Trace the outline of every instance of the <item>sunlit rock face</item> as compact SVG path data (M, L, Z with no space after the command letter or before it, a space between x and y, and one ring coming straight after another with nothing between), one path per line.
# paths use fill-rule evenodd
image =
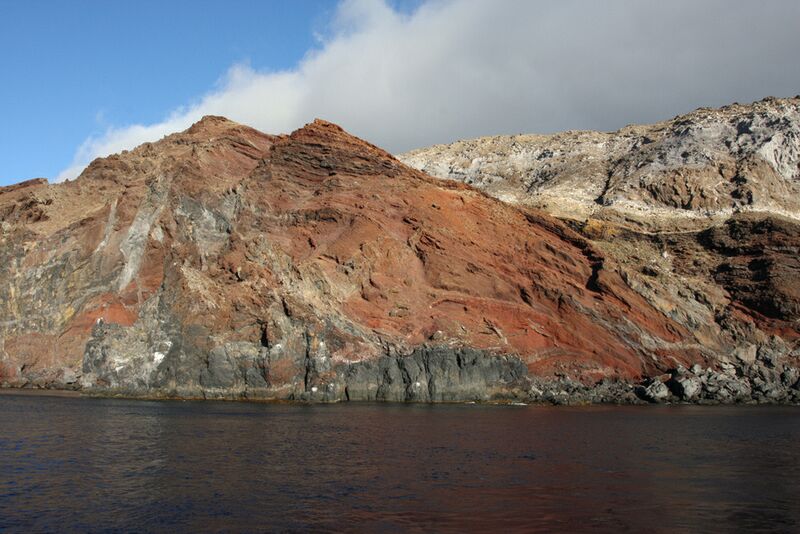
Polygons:
M703 108L686 115L652 125L632 125L615 132L570 131L553 135L517 135L488 137L419 149L399 156L405 163L435 176L458 180L475 186L496 197L519 204L542 208L559 217L580 220L590 218L616 222L643 229L697 228L744 211L766 212L800 219L800 98L779 99L770 98L748 105L735 104L719 109Z
M739 216L720 226L664 235L604 221L567 224L541 211L496 200L471 186L430 177L330 123L318 120L289 135L270 136L219 117L206 117L188 130L92 163L76 181L55 185L39 180L0 189L0 379L3 386L72 388L92 393L158 397L419 401L506 400L565 402L633 402L647 398L654 379L664 383L669 394L658 399L792 401L797 313L795 281L797 233L794 223ZM749 245L736 248L743 234ZM736 390L725 399L717 392Z
M702 109L658 124L627 127L617 132L567 132L548 136L526 135L488 137L416 150L398 157L407 164L439 177L474 185L492 196L522 207L541 209L565 222L616 263L628 286L665 315L691 331L710 369L732 364L745 385L770 383L754 369L764 363L773 382L784 372L783 382L795 385L800 294L800 102L798 97L785 99L768 98L749 105L734 104L720 109Z

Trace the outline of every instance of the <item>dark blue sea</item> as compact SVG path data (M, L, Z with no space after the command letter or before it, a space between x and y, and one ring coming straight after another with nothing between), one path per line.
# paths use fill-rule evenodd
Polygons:
M352 404L311 406L222 402L160 402L0 394L0 531L17 532L216 532L348 531L359 532L655 532L800 532L800 409L791 407L538 407L528 406Z

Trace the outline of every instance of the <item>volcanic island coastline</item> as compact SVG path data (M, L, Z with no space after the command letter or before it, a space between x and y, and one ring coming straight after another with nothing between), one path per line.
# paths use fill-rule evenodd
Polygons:
M283 401L510 402L568 404L619 403L800 403L798 328L800 317L800 208L800 100L794 97L698 111L666 122L607 133L589 132L486 138L424 149L397 157L320 119L288 135L269 135L221 117L207 116L187 130L93 162L76 180L58 184L36 179L0 189L0 384L4 388L64 390L102 396Z

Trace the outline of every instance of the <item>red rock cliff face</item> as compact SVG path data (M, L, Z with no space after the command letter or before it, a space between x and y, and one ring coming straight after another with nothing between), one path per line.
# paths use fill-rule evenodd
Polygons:
M614 263L583 237L545 214L507 205L465 185L433 179L330 123L317 121L287 136L269 136L219 117L207 117L187 130L135 150L93 162L77 181L51 186L40 180L0 189L0 383L13 386L34 385L149 396L283 398L332 401L346 399L431 400L530 398L538 382L557 378L590 385L604 379L635 381L681 365L706 364L730 347L724 338L697 332L664 314L628 286Z

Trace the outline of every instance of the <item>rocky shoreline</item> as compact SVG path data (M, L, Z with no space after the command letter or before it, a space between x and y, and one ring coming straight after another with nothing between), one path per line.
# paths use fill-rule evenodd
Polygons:
M243 379L247 376L244 367L231 373L228 387L199 386L180 390L163 387L101 387L81 388L80 383L12 386L0 383L0 390L11 391L71 392L87 396L169 400L221 400L267 402L329 403L348 402L537 404L544 405L600 405L692 404L703 405L734 404L765 404L800 405L800 369L781 362L767 350L758 351L752 362L740 359L735 363L722 363L720 370L693 365L690 369L680 366L661 375L638 381L604 380L594 384L585 384L565 376L550 378L530 376L521 360L513 356L490 356L474 348L418 347L407 356L388 356L329 368L322 362L311 360L307 363L308 372L303 383L290 390L267 387L248 389L246 381L237 382L233 375L240 372Z

